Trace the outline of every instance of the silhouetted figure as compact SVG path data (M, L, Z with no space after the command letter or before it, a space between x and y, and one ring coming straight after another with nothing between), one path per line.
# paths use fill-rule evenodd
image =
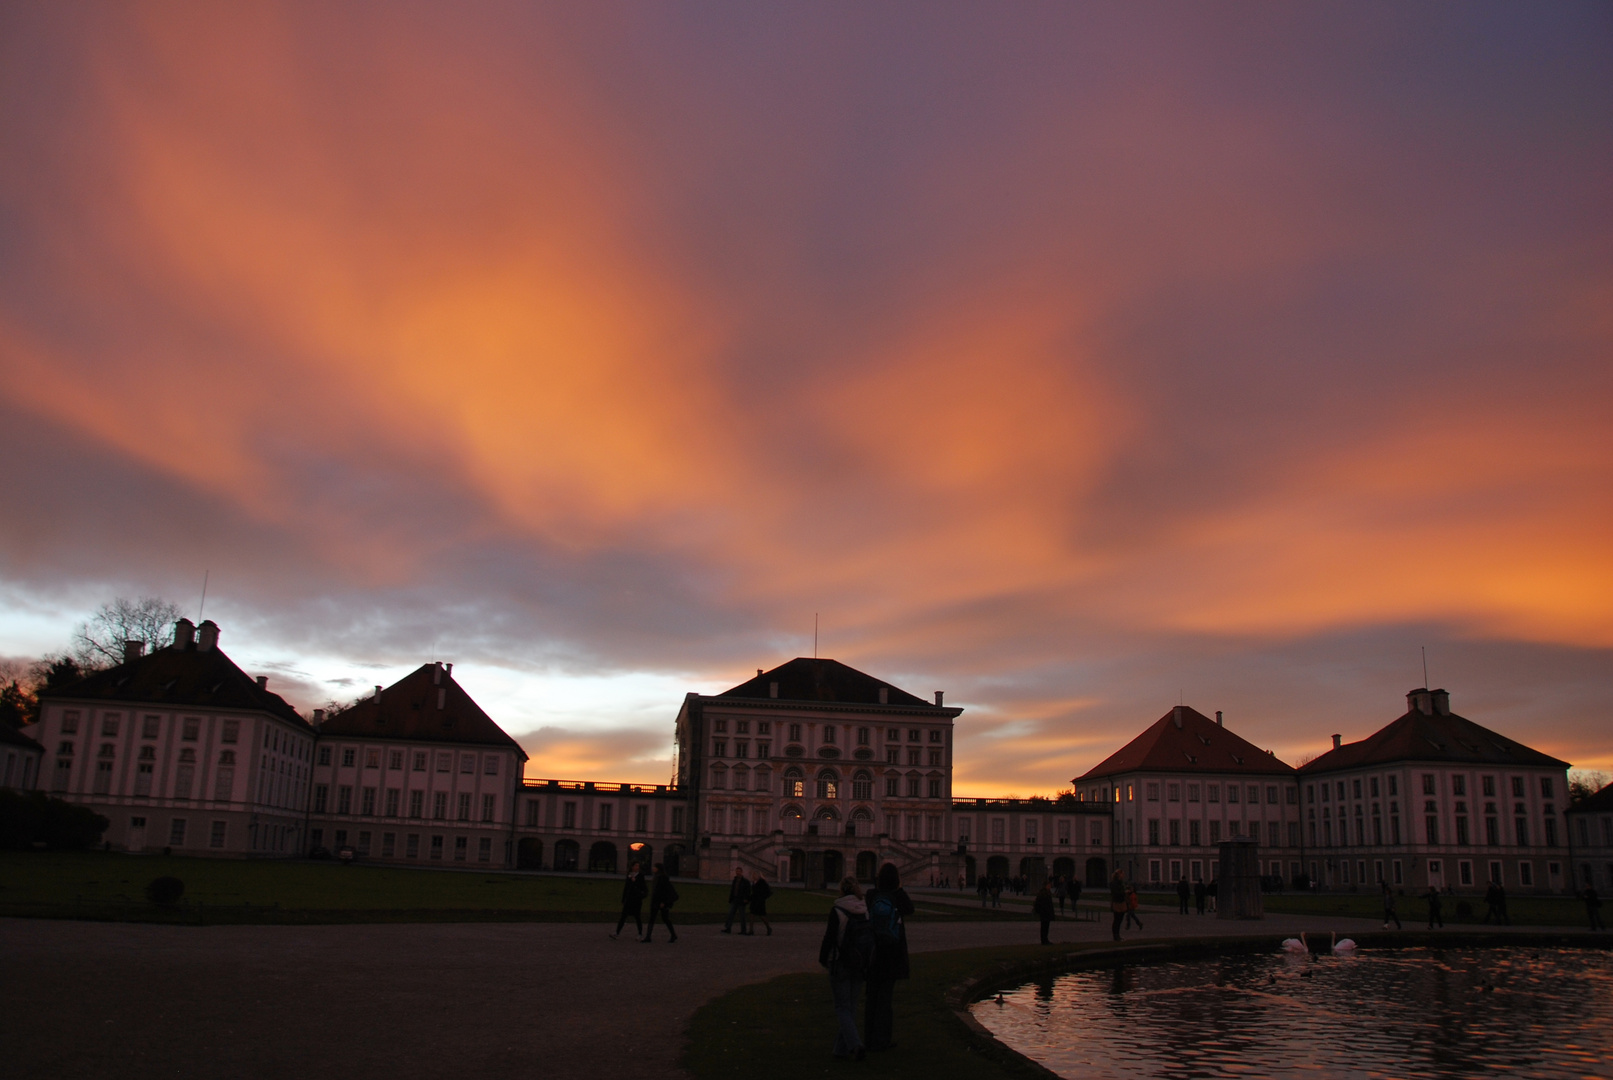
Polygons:
M989 880L986 875L977 875L977 891L982 908L986 907L988 903L990 887Z
M669 943L676 943L677 935L670 918L670 910L678 898L678 894L664 868L663 864L658 863L653 866L654 875L650 893L650 910L648 922L642 941L649 944L652 940L653 930L658 916L663 920L669 933Z
M1403 929L1402 925L1397 912L1397 899L1396 895L1387 882L1381 882L1382 900L1384 920L1383 924L1384 929L1388 929L1390 921L1394 922L1396 929Z
M1194 883L1194 896L1197 914L1201 916L1206 913L1206 907L1208 890L1202 878Z
M1425 896L1428 907L1428 929L1434 929L1436 924L1443 929L1442 902L1438 889L1431 886Z
M1586 907L1589 924L1589 929L1593 931L1606 929L1602 921L1600 914L1602 903L1596 891L1593 886L1587 885L1582 895Z
M909 978L909 960L905 921L914 911L914 905L900 884L896 866L886 862L880 869L875 886L864 897L875 941L875 957L866 978L865 1034L867 1049L878 1051L894 1046L894 982Z
M615 931L610 936L613 940L617 939L629 917L635 922L636 936L643 938L643 928L641 916L643 902L648 892L648 887L641 874L639 864L631 863L626 877L621 896L621 912Z
M741 934L748 933L747 913L750 899L751 887L742 868L736 868L730 887L728 914L721 933L730 933L736 914L739 919Z
M1491 881L1486 890L1485 901L1487 908L1483 923L1490 923L1492 918L1499 922L1511 924L1507 915L1504 890L1498 882Z
M1046 945L1051 944L1049 934L1050 926L1054 916L1054 907L1052 893L1050 888L1045 882L1032 904L1032 911L1038 916L1040 924L1040 943Z
M1078 905L1083 886L1079 878L1071 878L1067 887L1072 913L1079 919L1079 914Z
M1134 922L1138 930L1143 929L1143 924L1138 914L1139 900L1136 890L1134 886L1128 886L1126 900L1126 913L1125 917L1126 927L1130 928Z
M1177 883L1176 890L1179 901L1179 913L1183 915L1188 914L1188 905L1191 892L1190 886L1186 877L1182 876Z
M1121 941L1121 929L1127 913L1127 890L1121 871L1117 869L1113 872L1109 887L1112 918L1112 936L1115 941Z
M1060 914L1064 913L1067 894L1067 888L1066 883L1063 877L1060 875L1054 877L1052 887L1052 892L1058 903L1058 910Z
M758 869L755 873L750 892L749 907L753 929L746 933L754 933L754 924L759 923L766 927L768 937L773 933L766 909L766 903L772 891L762 872Z
M819 963L828 970L838 1025L833 1051L835 1057L862 1059L866 1053L856 1027L857 996L874 958L873 930L867 917L867 908L856 879L848 876L841 881L841 894L831 909L820 948Z

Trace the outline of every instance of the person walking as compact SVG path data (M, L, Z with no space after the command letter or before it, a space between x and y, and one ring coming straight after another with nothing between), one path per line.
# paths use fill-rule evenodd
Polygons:
M1067 886L1063 875L1057 875L1053 880L1053 893L1057 901L1059 914L1063 915L1065 908L1065 903L1067 895Z
M636 936L642 938L644 929L641 918L642 904L648 892L648 888L641 873L639 863L630 864L621 895L621 911L615 931L609 935L612 940L616 940L623 929L629 915L635 921Z
M1052 892L1049 886L1045 882L1032 904L1032 911L1038 916L1040 924L1040 944L1045 945L1051 944L1049 934L1051 923L1054 917L1054 906Z
M742 935L748 933L747 915L751 891L751 887L742 867L736 867L730 886L729 903L727 918L720 933L730 934L736 914L738 918Z
M1201 878L1194 882L1194 896L1197 914L1201 916L1206 913L1206 907L1208 892L1207 887Z
M1431 886L1425 895L1425 899L1428 905L1428 929L1435 929L1436 922L1442 930L1443 926L1441 897L1437 888Z
M654 928L658 916L662 919L669 933L669 943L674 943L679 939L670 918L670 911L678 898L678 894L662 864L658 863L653 865L653 877L650 893L650 911L647 925L642 939L643 943L651 943Z
M1212 878L1207 887L1207 892L1209 904L1209 911L1216 914L1217 908L1218 886L1218 879Z
M993 909L1001 907L1001 895L1004 889L1005 883L1003 878L997 875L993 875L990 880L990 894Z
M758 923L766 927L768 937L773 933L766 909L766 903L772 891L762 872L757 869L750 889L749 908L751 917L752 929L745 933L754 934L754 925Z
M861 889L855 878L848 876L840 884L840 895L830 910L824 935L820 948L819 963L828 970L832 995L838 1022L833 1051L835 1057L862 1060L865 1056L865 1049L857 1031L856 1018L857 996L873 960L874 946L873 935Z
M1139 899L1134 886L1128 886L1126 897L1126 925L1128 930L1133 922L1139 930L1143 929L1143 924L1137 912L1139 907Z
M1113 873L1109 887L1112 918L1112 936L1114 941L1120 941L1122 924L1127 912L1127 889L1121 871L1117 869Z
M1397 898L1395 893L1387 882L1381 882L1382 901L1384 920L1383 924L1384 929L1388 929L1390 921L1393 921L1397 930L1403 928L1397 912Z
M989 896L989 879L985 874L977 875L977 892L983 909L987 907Z
M1602 903L1596 891L1592 885L1587 885L1582 895L1586 908L1590 931L1594 931L1607 929L1600 916L1600 910Z
M1079 920L1079 901L1083 886L1081 880L1077 877L1072 877L1068 883L1067 890L1070 902L1072 915Z
M887 861L880 869L874 886L864 897L875 945L874 960L866 978L865 1038L867 1050L880 1051L894 1047L894 987L896 981L909 978L909 958L905 919L914 913L914 904L900 884L897 868Z
M1176 891L1179 901L1179 914L1185 915L1189 913L1188 908L1189 899L1191 894L1191 888L1185 875L1180 877L1176 887Z

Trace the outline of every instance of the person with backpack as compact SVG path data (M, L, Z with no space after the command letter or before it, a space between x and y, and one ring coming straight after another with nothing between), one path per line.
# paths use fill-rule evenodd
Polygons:
M896 866L887 862L880 868L875 885L865 896L876 947L874 962L866 980L865 1034L868 1050L880 1051L894 1046L894 985L897 980L909 978L909 959L904 920L914 912L914 904L900 884Z
M856 1020L857 995L874 962L876 943L861 888L855 878L848 876L841 881L839 897L831 909L820 948L819 963L828 970L838 1025L833 1051L835 1057L862 1060L866 1052L857 1031Z
M1045 882L1032 904L1032 911L1038 916L1040 924L1040 944L1045 945L1051 944L1049 934L1051 923L1054 917L1054 908L1052 892L1050 886Z
M642 941L646 943L650 943L658 914L666 926L670 936L669 943L675 943L678 938L670 918L670 910L678 898L678 894L662 864L656 863L653 868L654 874L650 897L650 911L648 923Z
M772 891L761 871L757 869L751 886L749 904L752 926L758 923L766 927L768 936L772 935L772 927L767 917L766 902ZM754 929L743 931L747 934L754 934Z

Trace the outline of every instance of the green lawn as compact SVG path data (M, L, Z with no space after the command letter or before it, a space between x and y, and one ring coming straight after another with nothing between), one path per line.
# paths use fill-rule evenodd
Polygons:
M113 853L25 853L0 853L0 914L175 921L239 922L587 920L611 917L618 911L621 879L614 875L591 878L519 873L426 870L320 862L222 860L173 856L131 856ZM726 913L727 884L678 883L680 921L711 921ZM827 893L778 888L768 905L782 919L823 917L832 899ZM145 901L145 886L153 879L167 874L185 881L184 902L176 912L159 909Z

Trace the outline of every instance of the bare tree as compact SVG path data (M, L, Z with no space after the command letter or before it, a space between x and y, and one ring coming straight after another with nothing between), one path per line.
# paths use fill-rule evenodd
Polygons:
M182 614L182 609L173 602L158 597L141 597L137 602L120 597L101 607L85 622L75 627L70 650L72 658L85 670L103 669L123 662L125 641L143 641L151 652L172 642L172 626Z
M1608 773L1598 770L1575 769L1568 772L1570 799L1570 803L1576 803L1595 794L1609 784L1613 779Z

